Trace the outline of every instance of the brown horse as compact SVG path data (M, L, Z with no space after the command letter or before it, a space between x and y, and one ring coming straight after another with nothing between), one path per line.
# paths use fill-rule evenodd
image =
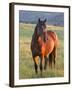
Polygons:
M35 57L39 56L40 60L40 68L41 74L42 76L42 72L43 68L46 69L47 65L48 58L46 57L49 56L49 66L53 67L52 66L52 62L53 60L54 64L55 67L55 63L56 59L55 61L56 57L56 50L58 42L58 39L56 33L52 31L46 31L46 19L43 21L42 22L39 18L37 25L36 25L34 33L32 37L31 45L31 49L34 62L35 70L36 73L38 73L38 69L37 71L38 67L38 59Z

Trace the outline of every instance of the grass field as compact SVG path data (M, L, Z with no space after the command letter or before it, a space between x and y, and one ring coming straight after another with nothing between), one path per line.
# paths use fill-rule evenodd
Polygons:
M39 71L38 75L35 74L34 65L34 64L31 53L30 47L33 31L34 33L35 23L34 25L32 24L26 24L20 23L19 28L19 46L20 44L19 53L19 78L22 79L37 78L41 78L40 74L40 70L38 68L38 73ZM57 50L56 66L57 67L50 69L52 68L48 68L50 67L48 66L46 71L43 71L43 76L42 74L43 79L45 77L49 78L47 77L63 77L64 75L64 27L56 26L49 25L48 27L47 25L48 30L51 30L57 33L59 40L60 44L59 42L59 46Z

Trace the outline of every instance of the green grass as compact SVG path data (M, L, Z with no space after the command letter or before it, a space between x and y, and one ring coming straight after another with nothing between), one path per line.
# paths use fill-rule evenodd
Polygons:
M20 29L19 32L19 46L20 44L19 53L19 78L22 79L36 78L42 78L47 77L47 78L50 77L63 77L64 75L64 33L63 29L65 28L57 26L52 26L52 25L47 27L48 29L49 31L49 29L57 33L59 40L60 43L58 44L60 44L57 50L57 53L56 64L55 68L50 69L48 65L47 68L47 70L45 71L43 71L43 73L42 77L40 75L40 71L38 66L38 75L35 74L34 68L34 64L33 59L31 54L30 45L32 37L33 31L34 33L35 23L34 25L32 24L26 24L20 23L19 28Z

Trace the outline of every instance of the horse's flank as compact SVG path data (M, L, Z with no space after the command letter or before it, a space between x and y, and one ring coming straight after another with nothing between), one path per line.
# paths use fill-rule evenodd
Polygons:
M47 31L48 35L50 35L51 36L55 43L55 46L58 47L59 45L59 40L56 33L52 31L47 30L49 31Z

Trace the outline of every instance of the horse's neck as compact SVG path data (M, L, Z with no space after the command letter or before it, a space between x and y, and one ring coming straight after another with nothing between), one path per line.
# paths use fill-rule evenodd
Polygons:
M33 36L33 37L36 42L38 37L36 30L37 26L36 25L35 30Z
M35 35L36 33L37 27L36 25L34 32Z

